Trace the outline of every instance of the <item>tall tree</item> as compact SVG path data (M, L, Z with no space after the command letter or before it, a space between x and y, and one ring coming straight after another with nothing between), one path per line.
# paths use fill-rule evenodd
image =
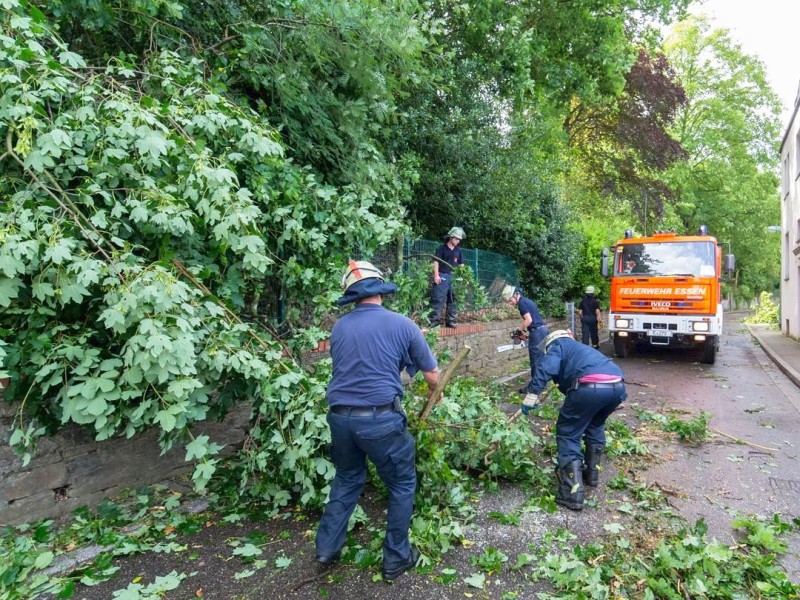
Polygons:
M762 289L773 289L779 277L779 238L766 232L766 227L780 221L779 187L780 102L768 83L764 65L759 59L746 54L725 29L713 30L705 18L693 18L677 25L665 45L665 51L687 95L687 102L678 112L673 133L688 154L687 160L675 165L670 171L668 181L677 194L676 213L687 231L705 223L721 242L729 242L736 257L742 294L753 298Z
M675 73L662 53L652 56L641 48L637 60L625 77L626 84L623 93L611 102L594 106L576 101L566 123L572 155L576 161L571 176L585 178L585 185L594 189L602 203L604 209L610 206L618 210L631 210L634 215L634 222L646 223L646 212L652 212L655 217L663 217L665 200L672 194L661 178L661 172L686 154L668 130L678 110L686 100L684 91L675 79ZM578 206L585 204L584 198L571 199L571 204Z

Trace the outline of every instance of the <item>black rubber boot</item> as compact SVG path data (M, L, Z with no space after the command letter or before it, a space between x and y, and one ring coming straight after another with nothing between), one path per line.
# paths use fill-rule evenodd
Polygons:
M584 459L583 474L583 478L585 485L595 487L598 485L599 479L599 474L598 465L600 464L604 448L605 447L597 445L595 446L590 445L586 447Z
M559 485L555 499L555 502L572 510L582 510L584 501L585 489L583 485L582 472L582 462L579 460L574 460L568 465L562 468L557 469L556 473L559 481Z
M395 579L408 570L414 568L420 557L420 553L418 549L412 546L410 550L410 554L407 560L399 565L390 570L384 569L382 572L383 578L390 581Z

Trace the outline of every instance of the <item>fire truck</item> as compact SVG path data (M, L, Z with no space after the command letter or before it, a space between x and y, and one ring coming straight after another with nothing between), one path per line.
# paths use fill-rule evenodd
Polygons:
M611 250L603 249L600 271L604 277L610 277L610 303L608 330L617 357L627 358L634 347L644 345L692 349L699 349L702 363L714 365L723 323L721 281L724 272L733 272L736 258L731 254L724 255L716 239L708 234L706 226L701 226L696 235L678 235L673 231L658 231L649 236L635 238L632 229L627 231Z

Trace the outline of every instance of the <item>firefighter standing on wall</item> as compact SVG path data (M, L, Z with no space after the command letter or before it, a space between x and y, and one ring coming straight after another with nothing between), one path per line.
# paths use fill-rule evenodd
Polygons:
M575 340L570 330L556 330L547 336L542 343L544 355L538 364L534 378L529 386L530 393L524 397L522 410L525 414L538 407L538 397L551 379L565 396L556 424L558 490L555 502L572 510L582 510L585 495L584 484L597 487L599 479L598 465L605 446L605 422L610 415L627 397L621 369L602 353ZM581 441L585 443L585 454L582 448Z
M445 323L447 327L457 327L457 307L453 284L454 269L465 263L459 245L465 237L464 230L460 227L452 227L445 237L445 242L438 247L434 254L433 269L433 284L431 288L431 296L429 320L432 326L436 326L440 320L442 309L446 304L445 317Z
M382 295L396 293L397 287L392 283L386 283L380 271L367 261L350 261L342 281L345 293L337 302L340 306L356 302L355 308L336 322L329 337L332 362L332 377L326 392L329 408L327 419L331 433L331 456L336 472L316 536L316 557L319 565L326 566L338 560L346 538L348 521L357 504L367 476L367 458L373 463L388 492L388 505L383 553L383 577L390 581L414 566L420 555L418 550L411 547L408 534L416 486L414 439L407 430L407 417L400 404L403 394L401 371L404 367L411 376L420 370L431 390L438 384L438 365L419 327L411 319L382 307Z
M535 302L523 296L521 287L505 286L500 297L512 306L516 306L523 319L523 323L520 329L528 331L528 346L531 374L531 384L539 361L543 355L540 345L549 332ZM520 394L525 394L531 391L529 385L518 390Z
M579 317L581 321L582 329L582 342L587 345L591 344L595 349L599 348L599 343L598 326L602 317L599 303L595 296L595 287L590 285L586 288L584 297L579 304Z

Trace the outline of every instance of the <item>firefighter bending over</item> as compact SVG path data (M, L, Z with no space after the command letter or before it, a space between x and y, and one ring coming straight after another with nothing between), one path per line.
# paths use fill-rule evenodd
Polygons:
M525 414L538 407L538 397L551 379L565 396L556 425L558 488L555 502L572 510L582 510L585 493L584 485L597 486L599 479L598 465L605 447L605 422L610 415L627 397L621 369L598 350L576 341L570 330L556 330L548 335L542 343L544 355L538 363L535 375L529 387L530 393L525 396L522 409ZM585 453L582 448L581 441L585 443Z

